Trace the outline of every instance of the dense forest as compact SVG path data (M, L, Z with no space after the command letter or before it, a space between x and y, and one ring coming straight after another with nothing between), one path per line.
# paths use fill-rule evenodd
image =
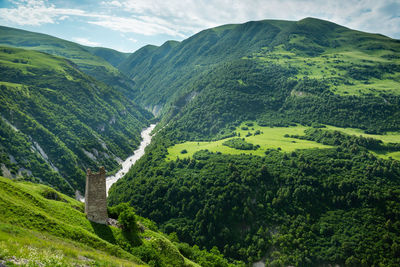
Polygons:
M140 215L154 219L166 233L176 232L180 240L209 248L216 246L227 256L252 263L264 257L269 264L305 266L330 263L345 264L351 266L370 266L382 263L389 267L398 265L400 227L398 223L400 216L400 166L398 161L380 159L368 152L362 139L351 137L354 142L346 141L331 149L300 150L292 153L285 153L274 150L266 151L266 157L243 155L227 155L200 151L191 158L184 158L169 162L165 161L167 143L164 137L158 136L149 151L129 173L126 178L111 189L109 200L111 204L130 201Z

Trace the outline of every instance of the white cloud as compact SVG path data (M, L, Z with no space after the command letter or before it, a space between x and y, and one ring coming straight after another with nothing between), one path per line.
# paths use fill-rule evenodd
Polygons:
M83 7L87 8L87 3L82 5L82 9L63 8L44 0L15 0L16 8L0 8L0 20L17 25L39 25L49 23L55 23L68 17L85 17L88 23L124 33L134 33L149 36L164 34L176 38L185 38L203 29L229 23L242 23L250 20L277 19L298 20L308 16L329 20L353 28L370 32L378 32L400 38L400 4L395 0L268 0L212 0L111 0L104 0L90 10L83 10ZM79 8L79 2L75 3Z
M397 2L393 1L364 1L367 3L363 6L358 4L355 9L353 13L349 12L347 13L350 19L344 19L338 16L337 15L336 20L340 23L345 24L352 28L364 31L376 33L380 33L388 35L393 37L400 38L400 4L394 5ZM388 12L387 8L393 8Z
M65 15L63 16L61 16L57 19L61 21L66 19L70 17Z
M88 23L101 26L110 29L121 32L130 33L135 33L150 36L160 34L164 34L176 37L187 37L177 30L174 29L174 25L163 19L144 17L139 16L133 17L123 17L106 14L95 13L95 11L90 13L80 9L75 9L57 8L54 4L50 4L44 0L16 0L17 8L0 8L0 21L2 20L15 25L29 25L38 26L44 24L55 23L72 16L83 17L88 17ZM121 6L121 3L117 1L113 1L109 2L102 2L106 5Z
M135 42L139 41L133 38L129 38L127 39L133 43L137 43Z
M17 8L0 8L0 18L3 20L13 24L20 25L34 25L36 26L48 23L55 23L57 19L61 20L65 19L67 15L76 16L85 16L85 11L77 9L69 9L57 8L52 4L48 4L43 0L19 0L14 3L17 4Z
M73 38L72 39L72 40L83 45L88 46L101 46L101 44L96 42L90 41L89 39L82 37L75 37Z
M187 36L203 29L229 23L242 23L250 20L277 19L298 20L307 17L315 17L332 21L350 27L366 31L379 32L400 38L400 6L396 0L310 0L245 0L216 0L212 1L204 0L152 0L120 0L121 8L130 12L135 18L147 23L151 22L166 27L171 30Z
M112 6L118 7L121 7L123 5L118 1L115 0L108 3Z
M181 33L171 28L155 22L149 22L144 20L140 18L129 18L109 16L101 16L101 19L92 19L88 21L88 23L97 25L117 31L128 33L135 33L143 35L150 36L160 34L166 34L172 36L186 37Z

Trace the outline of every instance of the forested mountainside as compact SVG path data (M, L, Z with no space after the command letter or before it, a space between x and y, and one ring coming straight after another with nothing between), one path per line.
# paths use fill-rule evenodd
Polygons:
M134 53L120 65L120 70L135 81L139 93L135 100L152 110L169 114L163 118L167 121L179 112L186 118L182 125L190 121L200 127L190 128L186 132L199 132L202 138L213 136L229 124L246 119L273 120L278 121L282 120L317 121L345 126L380 129L395 128L399 125L396 114L399 92L399 63L400 41L380 35L360 32L329 22L311 18L307 18L297 22L268 20L235 25L227 25L203 31L181 42L167 42L162 47L147 46ZM362 118L358 123L358 118L366 113L370 114L369 118ZM380 126L376 121L386 120ZM338 110L348 111L339 114Z
M0 45L9 46L40 51L68 59L77 65L80 70L98 80L105 83L121 92L127 97L132 98L134 90L134 83L124 75L118 71L115 67L123 61L129 55L111 49L99 47L89 47L61 39L48 35L12 28L0 26Z
M83 73L75 64L68 60L40 52L0 46L0 125L1 175L11 177L22 177L47 184L71 195L77 190L84 192L85 175L84 170L89 167L96 169L102 164L110 171L118 168L119 160L128 157L140 142L140 130L147 126L152 115L125 97L121 93Z
M181 42L167 42L162 47L147 46L134 53L119 66L120 70L135 81L138 92L135 100L160 116L159 132L145 154L124 178L111 188L109 198L111 205L129 201L141 215L156 221L166 233L176 233L180 240L209 248L216 246L225 256L251 263L262 260L268 266L319 266L327 264L345 266L397 266L400 253L400 164L400 41L380 35L355 31L330 22L309 18L295 22L285 21L263 21L223 26L203 31Z

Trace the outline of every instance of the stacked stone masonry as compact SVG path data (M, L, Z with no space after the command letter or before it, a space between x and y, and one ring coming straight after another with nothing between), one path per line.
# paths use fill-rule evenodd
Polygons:
M108 217L107 211L106 192L106 172L104 167L100 167L99 173L92 173L90 169L87 170L86 182L85 199L85 212L89 220L97 223L106 224Z

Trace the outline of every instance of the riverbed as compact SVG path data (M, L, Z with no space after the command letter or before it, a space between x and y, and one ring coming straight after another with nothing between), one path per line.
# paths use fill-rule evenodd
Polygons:
M150 144L152 136L151 133L157 124L153 124L152 123L149 127L144 129L141 133L142 140L139 147L135 150L133 154L124 161L121 163L122 167L116 174L112 176L108 176L106 179L106 186L107 196L109 190L112 185L125 175L138 159L139 159L143 156L145 152L145 148Z

